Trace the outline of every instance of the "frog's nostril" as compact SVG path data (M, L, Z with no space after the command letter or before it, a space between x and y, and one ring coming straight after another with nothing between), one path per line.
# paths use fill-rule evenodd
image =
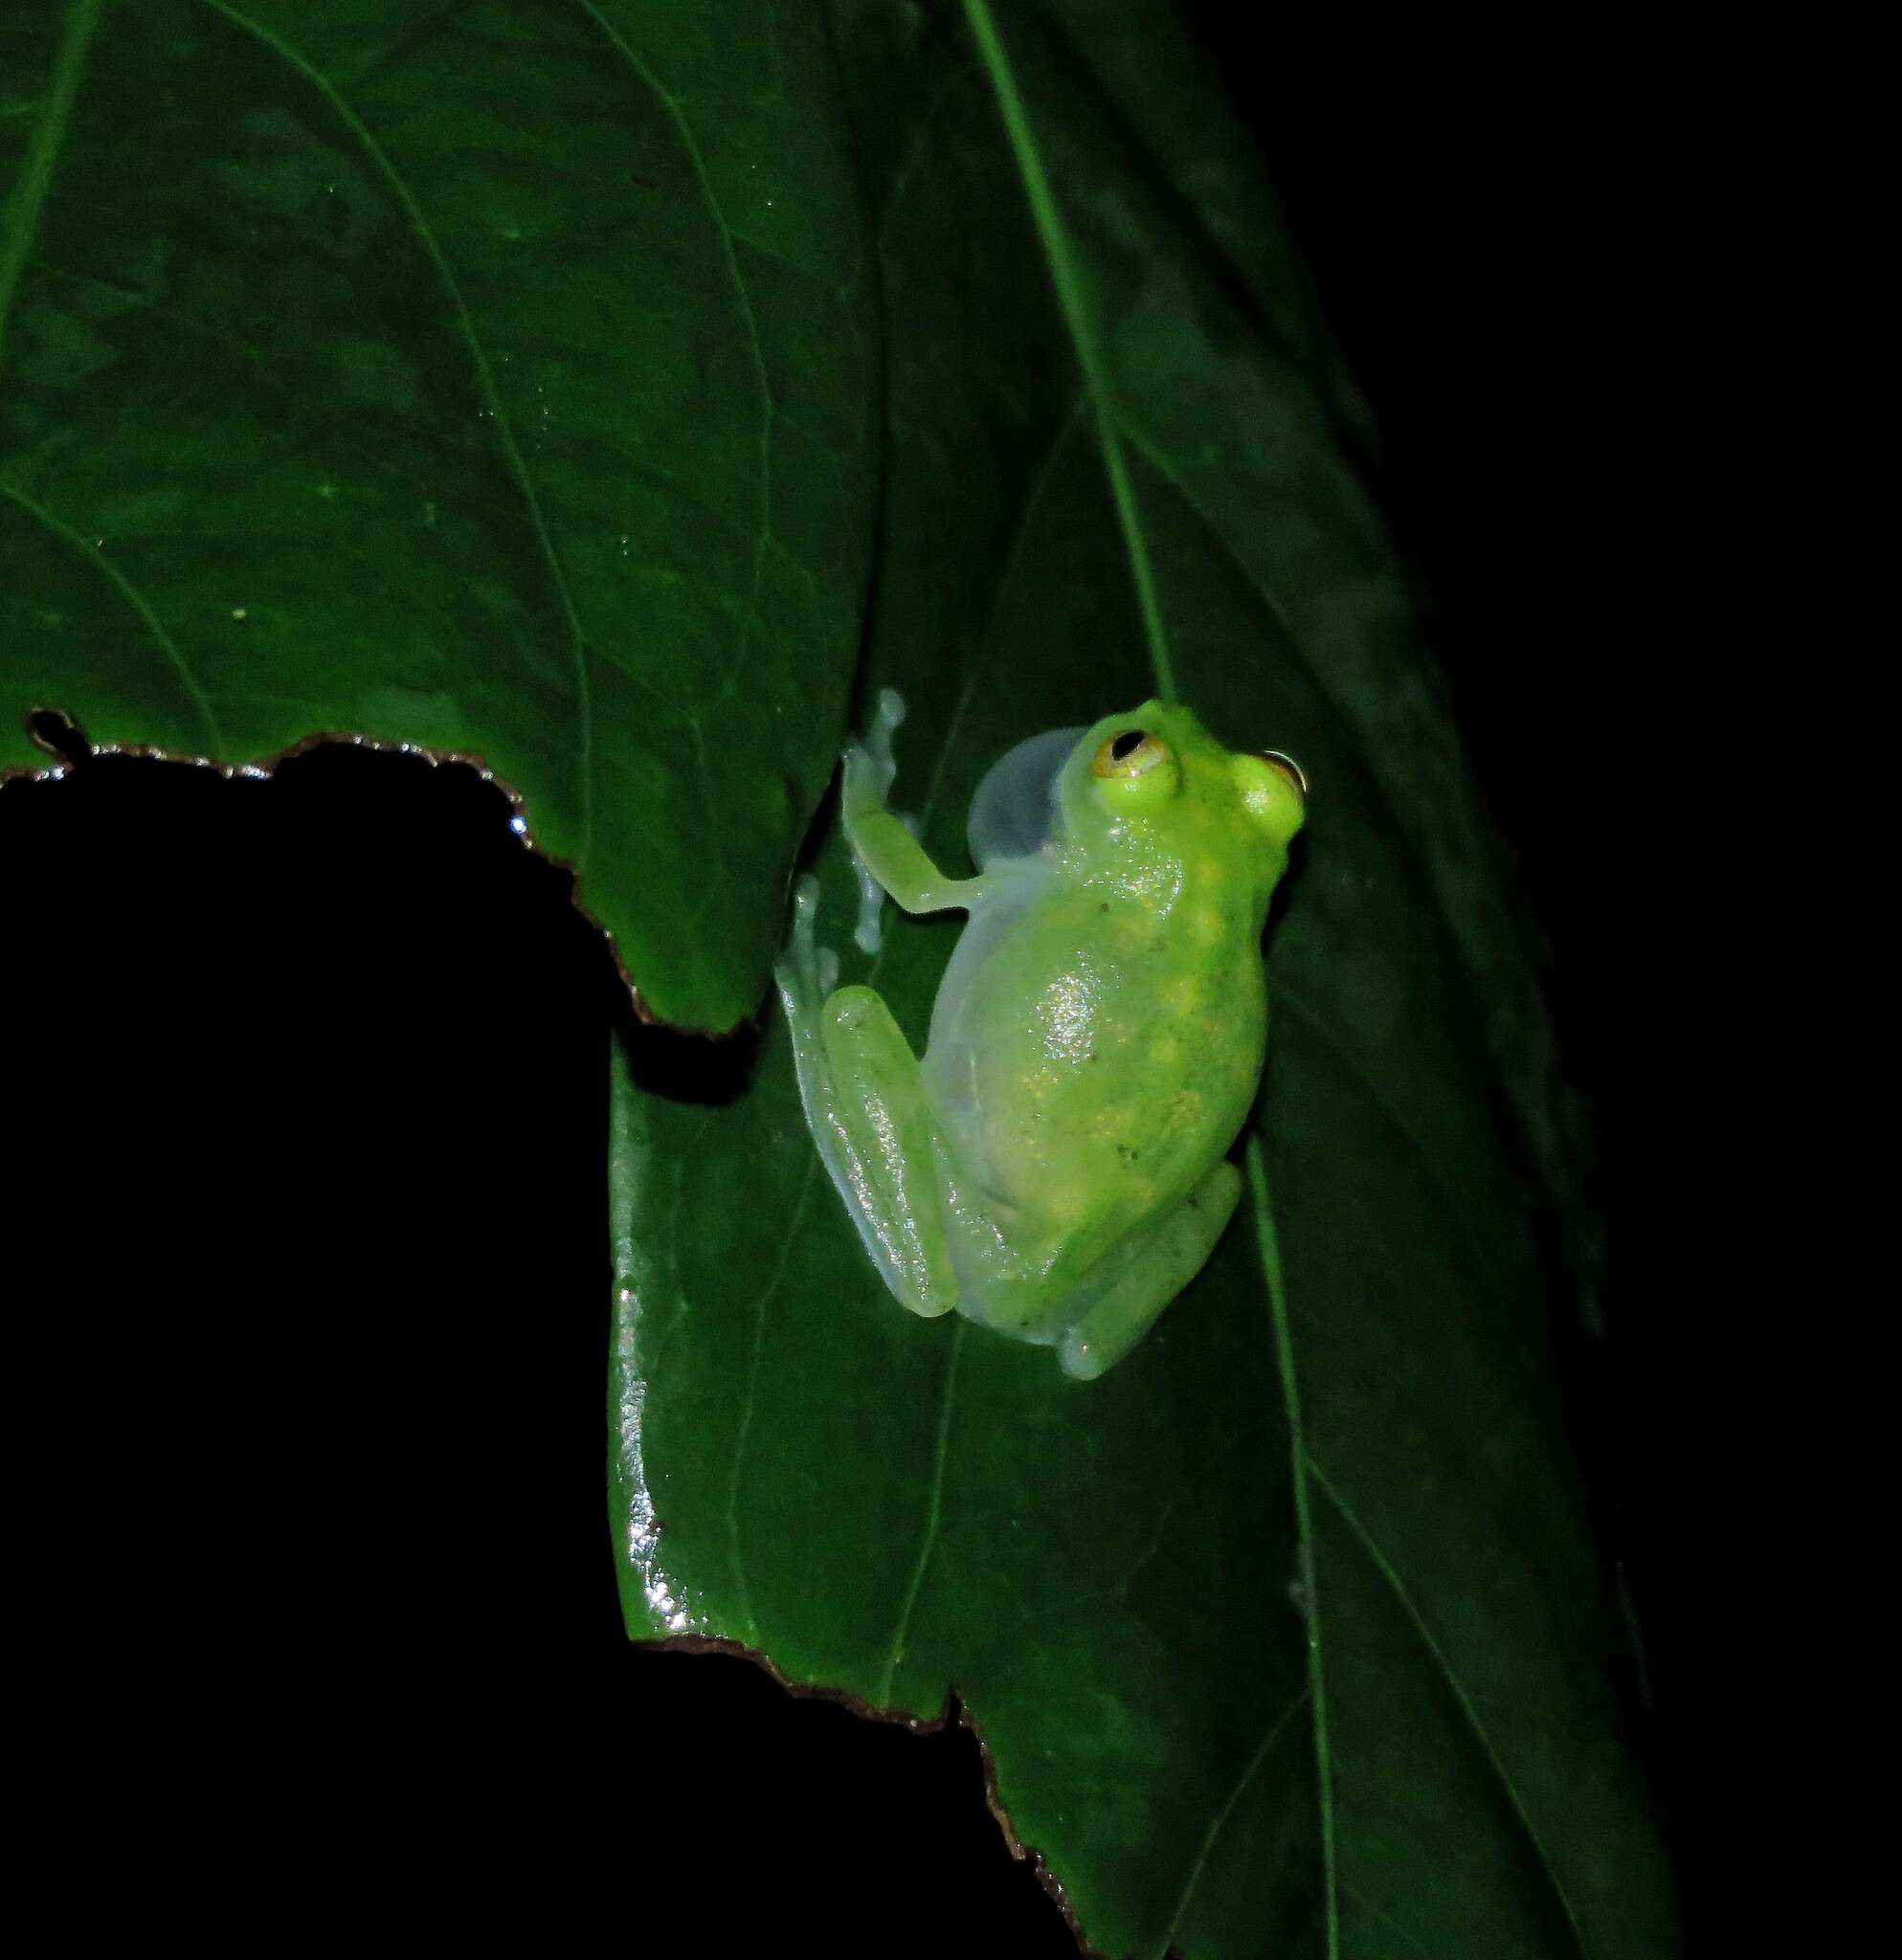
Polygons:
M1309 781L1299 764L1283 751L1260 751L1260 758L1290 783L1305 804L1309 791Z

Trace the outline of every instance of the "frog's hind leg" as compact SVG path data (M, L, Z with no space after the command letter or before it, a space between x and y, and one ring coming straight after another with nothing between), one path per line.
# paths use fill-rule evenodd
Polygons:
M791 1030L801 1102L824 1164L886 1286L903 1305L924 1317L937 1316L957 1305L958 1292L944 1223L933 1131L917 1060L881 996L869 987L851 986L826 996L837 974L837 956L814 944L817 883L804 878L795 891L793 940L774 971Z
M1144 1237L1105 1290L1063 1337L1059 1353L1065 1373L1080 1379L1093 1379L1126 1355L1206 1261L1240 1201L1241 1176L1235 1166L1225 1160L1217 1164L1201 1184Z

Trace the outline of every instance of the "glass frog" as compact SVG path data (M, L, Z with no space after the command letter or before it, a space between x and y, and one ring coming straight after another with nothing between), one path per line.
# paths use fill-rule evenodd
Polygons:
M983 778L968 818L974 879L946 878L886 799L895 771L890 742L904 704L886 689L867 742L847 747L842 777L843 826L864 875L912 915L962 908L969 916L936 996L925 1057L919 1061L877 991L836 984L838 958L815 944L816 881L799 881L792 941L775 975L791 1026L801 1102L822 1159L888 1289L905 1307L929 1318L953 1309L1018 1339L1056 1346L1067 1374L1091 1379L1124 1356L1203 1265L1236 1208L1242 1180L1226 1155L1256 1096L1267 1018L1261 941L1269 902L1304 816L1306 780L1285 755L1228 752L1183 707L1153 701L1084 728L1055 729L1014 747Z

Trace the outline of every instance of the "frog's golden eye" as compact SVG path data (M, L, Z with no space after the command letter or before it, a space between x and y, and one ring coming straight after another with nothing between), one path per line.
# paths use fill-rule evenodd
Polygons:
M1103 743L1093 759L1092 774L1098 778L1126 779L1142 776L1168 759L1170 751L1166 744L1158 737L1139 728L1130 728L1113 735Z
M1260 751L1260 759L1288 782L1304 804L1308 798L1309 788L1305 772L1294 759L1282 751Z

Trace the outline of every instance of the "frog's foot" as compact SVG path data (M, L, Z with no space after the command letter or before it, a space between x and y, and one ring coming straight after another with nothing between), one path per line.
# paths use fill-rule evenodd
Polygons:
M947 879L921 845L917 819L892 811L886 801L896 771L890 737L905 716L904 702L894 689L881 689L874 722L863 742L850 743L844 753L840 797L841 821L856 859L862 902L854 939L863 951L876 954L880 942L881 893L890 896L906 912L917 914L971 905L978 881Z
M817 945L816 935L820 888L816 877L802 875L794 884L793 924L788 943L774 968L774 979L797 1040L801 1024L815 1032L822 1004L837 983L839 963L836 951Z
M897 770L891 737L906 716L906 705L896 690L885 688L879 692L874 720L863 741L849 744L843 755L842 807L853 820L854 828L895 815L915 839L918 827L913 819L888 811L887 800ZM885 888L862 854L855 849L854 863L861 893L860 914L854 931L854 942L867 956L876 956L882 948L882 919Z
M856 946L867 956L876 958L883 949L883 917L885 890L862 859L854 854L854 866L860 891L860 910L853 936Z
M1217 1164L1199 1187L1163 1218L1128 1257L1125 1265L1061 1341L1060 1358L1065 1372L1079 1379L1093 1379L1127 1354L1206 1261L1240 1201L1241 1176L1235 1166L1225 1160Z
M829 1092L821 1033L821 1012L838 977L838 954L817 944L816 934L819 889L817 879L802 875L794 885L793 924L788 943L774 966L773 974L791 1034L796 1080L808 1124L817 1137Z
M897 772L892 736L906 715L906 704L897 690L887 687L879 690L873 722L862 742L851 741L844 751L843 793L848 804L860 807L884 806Z

